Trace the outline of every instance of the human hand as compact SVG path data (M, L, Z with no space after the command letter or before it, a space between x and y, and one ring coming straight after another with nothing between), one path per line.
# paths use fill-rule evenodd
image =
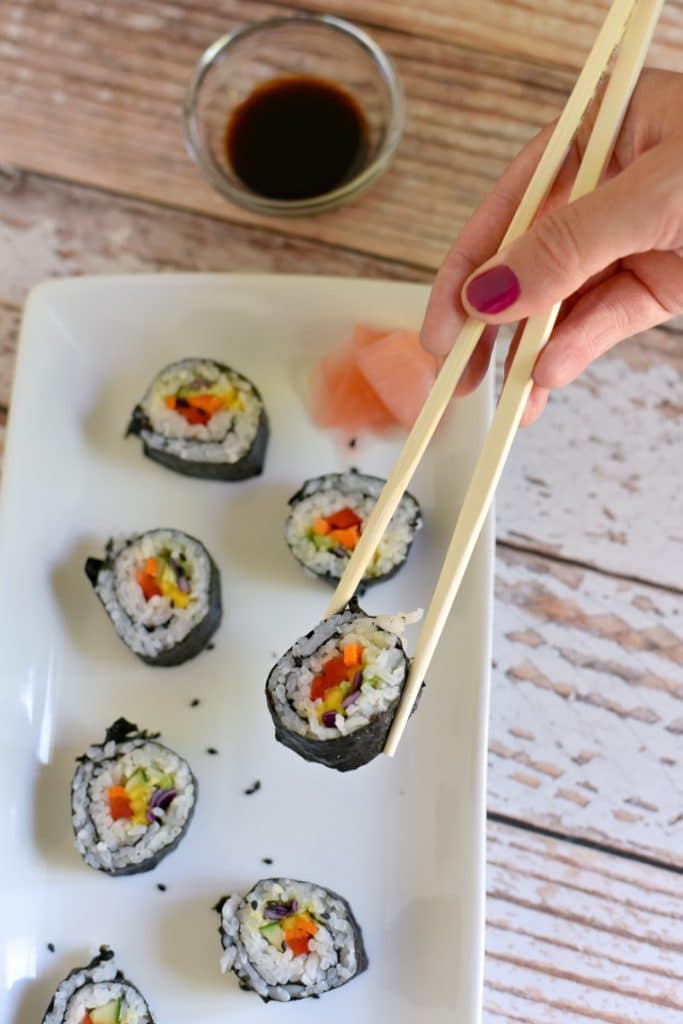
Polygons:
M529 231L499 254L495 254L550 136L552 126L541 132L515 159L492 192L474 214L450 250L436 278L421 333L423 346L438 357L446 356L468 314L491 325L484 333L455 393L467 393L479 384L488 367L498 325L516 322L564 301L557 324L533 371L534 385L522 422L533 423L545 408L550 390L568 385L594 360L623 339L661 323L683 311L683 74L647 70L636 89L605 177L597 190L570 204L566 204L597 113L597 103L586 118L543 211ZM520 338L518 330L506 359L506 372Z

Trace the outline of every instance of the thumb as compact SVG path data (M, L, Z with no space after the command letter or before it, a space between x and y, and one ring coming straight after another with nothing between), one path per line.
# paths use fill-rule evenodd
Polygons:
M639 165L648 162L642 159L592 192L570 204L552 209L534 224L526 234L488 261L468 278L462 289L462 303L471 315L498 324L520 320L543 310L571 295L590 278L621 258L656 247L664 231L663 208L670 209L670 197L663 204L659 189L653 187L647 168Z

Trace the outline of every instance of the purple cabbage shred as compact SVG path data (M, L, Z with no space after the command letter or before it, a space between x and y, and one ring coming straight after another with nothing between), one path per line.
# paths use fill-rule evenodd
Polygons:
M267 903L262 914L266 920L275 921L279 921L297 912L298 908L298 904L296 900L292 900L288 902L282 902L272 901Z

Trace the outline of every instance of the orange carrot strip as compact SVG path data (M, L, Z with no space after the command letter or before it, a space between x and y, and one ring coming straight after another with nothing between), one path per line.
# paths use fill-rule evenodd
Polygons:
M344 662L347 667L355 667L361 664L361 661L364 649L360 644L350 643L344 648L343 653Z
M301 932L310 936L315 936L318 930L318 925L307 913L296 918L296 921L294 929L297 933Z
M221 410L224 406L223 398L217 395L203 393L190 396L186 399L191 406L202 411L210 416Z
M353 550L359 542L360 536L360 531L357 526L353 526L346 529L331 530L329 536L344 547L348 549Z

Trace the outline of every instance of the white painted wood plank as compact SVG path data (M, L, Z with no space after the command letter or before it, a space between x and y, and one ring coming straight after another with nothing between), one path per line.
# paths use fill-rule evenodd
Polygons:
M651 1024L681 1024L683 1020L683 891L679 875L490 822L488 833L487 953L484 1024L521 1021L525 1024L609 1024L631 1024L636 1021Z
M673 335L657 329L621 345L591 367L575 384L553 395L539 425L518 433L498 494L498 537L523 546L531 546L618 573L683 589L683 525L680 512L683 507L683 331Z
M494 811L683 865L683 773L680 766L683 725L683 603L679 596L499 547L497 562L493 684L490 727L489 804Z

